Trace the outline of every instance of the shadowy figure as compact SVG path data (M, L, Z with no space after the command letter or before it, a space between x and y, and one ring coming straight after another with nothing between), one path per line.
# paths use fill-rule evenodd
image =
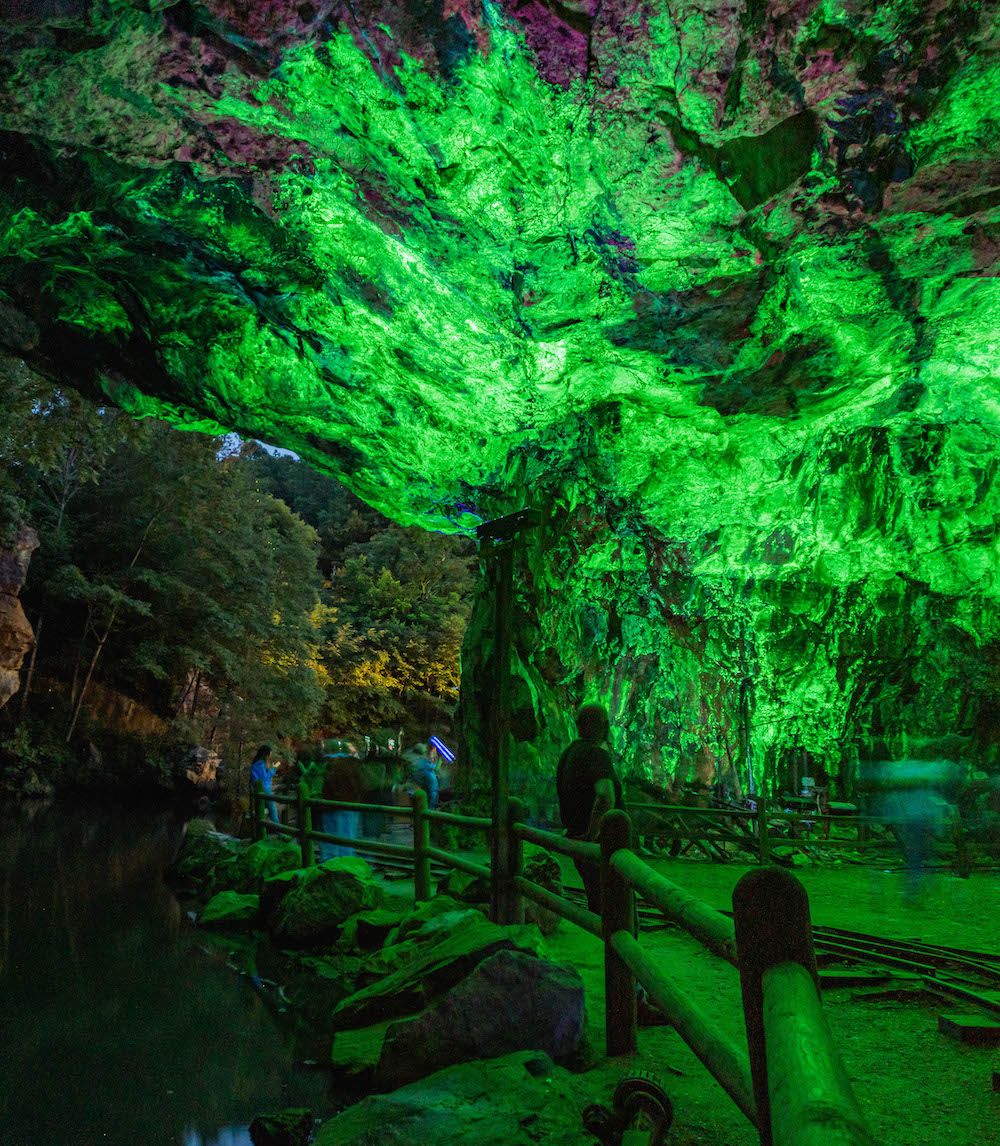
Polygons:
M355 746L349 743L345 745L345 753L330 756L321 792L323 799L355 803L360 803L364 794L364 781L361 765ZM356 839L360 834L361 814L359 810L345 809L327 809L321 814L322 830L327 834ZM340 856L354 855L354 846L319 841L319 862Z
M935 841L942 833L948 819L949 807L941 793L953 783L957 768L953 761L933 755L934 742L916 743L912 747L917 751L895 759L872 759L863 764L862 779L868 813L875 819L886 824L901 846L905 867L904 898L912 902L917 897L922 873Z
M279 766L277 760L273 765L269 762L272 751L271 745L264 744L258 748L250 768L250 778L251 800L256 792L256 786L259 782L265 795L272 795L272 780ZM279 813L275 800L267 799L266 804L269 818L275 823L279 822Z
M441 758L437 749L432 745L422 745L417 745L416 754L411 765L411 776L415 785L423 789L427 795L428 808L432 810L437 809L439 802L439 791L440 787L438 770Z
M597 841L600 818L608 811L622 804L622 785L616 774L607 744L611 726L606 709L596 703L581 706L576 715L578 737L562 754L557 767L557 789L561 821L570 839ZM574 860L586 893L589 911L601 914L600 874L598 866Z

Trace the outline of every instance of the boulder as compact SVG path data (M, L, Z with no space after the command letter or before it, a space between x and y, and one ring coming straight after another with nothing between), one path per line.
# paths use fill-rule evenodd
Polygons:
M356 857L338 857L317 867L298 871L293 885L281 899L271 923L272 936L277 943L293 946L306 946L330 941L336 937L344 923L352 916L381 904L382 890L375 882L370 866Z
M214 895L204 907L198 917L199 924L204 925L242 927L251 925L256 919L259 911L260 896L252 893L241 893L233 891L223 891Z
M220 867L216 872L216 881L237 891L261 893L267 880L280 873L301 868L301 855L298 845L285 838L272 838L254 842L236 855L223 871Z
M385 909L361 913L354 917L352 929L352 941L355 946L364 951L374 951L382 948L390 934L397 930L404 917L400 913Z
M446 895L438 894L433 898L418 904L400 920L398 929L387 938L387 943L398 943L410 937L414 932L419 930L430 920L462 908L458 900Z
M540 934L535 927L501 927L488 921L477 912L472 912L457 929L443 932L435 941L411 946L401 964L387 975L341 1001L332 1014L333 1025L336 1030L366 1026L388 1018L400 1017L422 1009L427 1003L451 988L483 960L498 950L515 948L535 953L542 942Z
M375 1075L377 1089L389 1089L405 1084L454 1063L497 1057L518 1050L543 1050L555 1061L568 1059L579 1050L585 1033L585 991L580 973L518 950L501 950L481 962L469 974L416 1018L394 1023L386 1033Z
M475 904L486 904L490 902L490 883L489 879L451 869L438 883L436 889L438 895L446 895L464 903Z
M187 823L182 843L172 868L172 874L204 886L212 882L217 871L232 863L244 847L238 839L215 830L207 820L193 819Z
M562 872L557 858L551 853L542 848L526 844L524 854L523 877L556 894L562 894ZM528 899L525 899L525 920L537 924L543 935L551 935L559 925L561 917L554 912Z
M250 1135L253 1146L307 1146L312 1135L314 1120L312 1111L305 1108L287 1108L273 1114L261 1115L254 1119L249 1128Z
M211 791L217 788L219 771L222 765L222 758L215 750L202 746L194 746L183 752L179 757L172 761L171 767L174 783L181 787L188 787Z
M450 1067L389 1094L370 1096L323 1124L313 1146L369 1146L373 1143L445 1146L521 1146L542 1142L549 1146L581 1146L581 1110L594 1099L592 1079L575 1075L555 1064L544 1052L523 1051L500 1058L466 1063Z

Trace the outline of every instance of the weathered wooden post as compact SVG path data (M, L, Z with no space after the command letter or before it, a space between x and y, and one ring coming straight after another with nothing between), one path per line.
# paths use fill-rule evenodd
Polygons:
M541 515L535 510L523 510L480 525L476 531L484 560L497 559L494 609L493 694L488 700L492 731L492 743L490 747L491 782L491 918L498 923L511 922L505 916L512 904L503 889L510 869L509 796L510 663L514 584L514 549L521 531L539 524Z
M634 930L635 918L634 893L630 882L611 866L611 857L617 850L631 847L631 821L623 810L614 810L605 814L601 822L599 839L601 851L602 927L605 949L606 1048L608 1056L631 1054L637 1049L637 1013L636 982L634 974L613 948L612 939L617 932L624 931L631 936Z
M418 789L413 795L413 835L414 857L414 894L415 902L422 902L431 899L431 872L429 851L430 845L430 821L426 814L428 809L427 794L423 789Z
M311 867L314 863L314 845L311 837L312 827L312 810L308 800L308 795L304 781L300 780L297 789L297 816L298 834L302 866Z
M253 813L253 826L254 840L259 841L265 837L265 829L264 818L266 814L263 786L262 781L256 781L251 798Z
M761 1146L871 1146L872 1142L822 1014L807 895L801 883L785 870L773 866L746 873L733 892L734 921L749 1053Z
M513 828L514 824L524 819L526 812L526 805L518 798L511 798L508 805L507 840L506 854L508 867L504 874L503 905L504 922L511 924L520 924L524 922L524 898L517 888L517 879L523 875L523 841L514 835Z
M768 864L770 859L770 849L767 819L768 815L767 796L762 789L757 798L757 815L759 862L763 865Z

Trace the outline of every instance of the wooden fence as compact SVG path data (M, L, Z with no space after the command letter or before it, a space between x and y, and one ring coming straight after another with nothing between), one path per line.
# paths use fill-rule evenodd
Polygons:
M522 923L527 898L604 941L606 1050L612 1056L634 1054L637 1048L637 982L748 1120L757 1128L761 1146L873 1146L874 1141L864 1121L822 1013L806 893L794 876L776 867L763 867L744 876L733 891L734 918L729 919L650 867L632 848L632 824L624 810L605 814L597 843L575 840L528 825L522 803L511 799L500 848L491 819L427 810L426 794L419 790L408 807L310 799L301 785L295 797L265 795L259 787L253 803L255 839L271 832L298 840L303 865L313 864L315 842L359 848L372 855L412 859L416 901L431 896L431 861L490 881L492 910L497 923ZM740 972L747 1048L728 1041L641 941L636 925L636 894ZM599 915L524 877L523 846L526 842L600 869L602 910ZM334 835L313 829L313 813L339 810L406 818L413 824L413 845ZM431 845L430 826L434 822L481 831L490 839L493 868ZM267 800L296 809L296 824L275 823L266 816ZM766 812L759 822L767 834Z

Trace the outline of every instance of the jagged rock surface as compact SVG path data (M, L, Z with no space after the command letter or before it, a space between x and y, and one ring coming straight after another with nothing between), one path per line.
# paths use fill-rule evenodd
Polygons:
M21 527L9 548L0 551L0 708L19 690L21 665L33 642L33 632L19 600L19 594L26 576L31 556L39 542L37 533L29 527Z
M583 983L579 973L519 951L500 951L486 959L442 997L416 1017L388 1027L375 1074L376 1085L381 1089L393 1089L455 1063L492 1058L523 1049L544 1051L556 1061L564 1061L580 1049L585 1029L585 1003Z
M526 1146L543 1141L548 1146L580 1146L580 1111L594 1099L587 1076L574 1076L538 1051L524 1051L493 1060L468 1063L448 1068L389 1094L368 1097L324 1124L315 1139L315 1146L365 1146L374 1141L382 1143L432 1143L436 1146Z
M234 428L290 446L396 517L456 528L533 503L545 516L521 563L515 651L515 775L549 771L573 705L589 692L609 699L625 768L655 779L774 774L803 750L848 780L866 734L966 732L979 754L995 753L1000 696L996 362L1000 359L1000 130L995 7L977 0L715 3L461 4L434 11L386 2L244 5L212 0L203 5L0 4L0 342L44 370L197 429ZM468 645L467 698L484 696L489 649L485 600ZM465 722L473 756L485 733L470 701Z

